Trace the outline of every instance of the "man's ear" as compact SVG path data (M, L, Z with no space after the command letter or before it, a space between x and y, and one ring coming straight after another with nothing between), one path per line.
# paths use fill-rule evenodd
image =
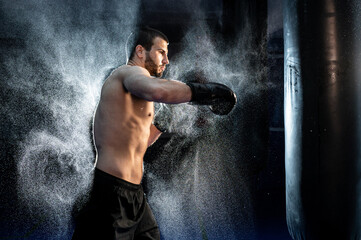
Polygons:
M138 57L139 58L141 59L145 57L145 50L142 45L137 45L135 49L135 52Z

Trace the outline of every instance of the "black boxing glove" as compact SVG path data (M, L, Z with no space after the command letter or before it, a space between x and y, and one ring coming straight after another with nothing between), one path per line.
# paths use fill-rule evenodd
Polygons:
M218 115L225 115L229 113L233 108L236 104L237 100L235 93L231 89L224 85L219 83L214 83L185 83L190 87L192 92L192 96L191 103L199 105L209 105L210 110L214 113Z

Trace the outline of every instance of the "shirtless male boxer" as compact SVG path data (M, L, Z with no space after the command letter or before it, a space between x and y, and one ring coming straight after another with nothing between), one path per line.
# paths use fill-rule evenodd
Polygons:
M143 28L139 32L128 64L120 67L113 71L102 87L100 100L94 118L94 139L97 156L93 184L88 202L77 217L73 239L97 239L101 240L114 239L159 239L160 235L156 221L145 198L141 183L143 172L143 158L147 148L160 136L162 127L155 127L153 102L172 104L191 102L198 104L210 105L211 110L217 114L227 114L233 107L235 103L235 95L230 89L223 85L215 83L200 84L194 83L185 84L181 81L160 79L168 63L168 38L162 33L152 28ZM226 111L218 109L220 104L231 106Z

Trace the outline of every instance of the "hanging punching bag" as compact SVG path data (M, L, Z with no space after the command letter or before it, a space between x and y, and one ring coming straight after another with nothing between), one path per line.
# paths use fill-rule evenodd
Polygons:
M284 100L285 114L285 154L286 176L286 207L288 228L293 239L361 239L361 102L361 0L284 0L284 31L285 51L284 62L285 84Z

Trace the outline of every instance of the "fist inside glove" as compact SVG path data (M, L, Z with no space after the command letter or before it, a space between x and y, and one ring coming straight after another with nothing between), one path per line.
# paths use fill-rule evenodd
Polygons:
M214 113L218 115L225 115L231 112L237 101L236 95L231 89L224 85L219 83L186 83L191 88L192 92L192 96L191 103L199 105L209 105L210 110Z

